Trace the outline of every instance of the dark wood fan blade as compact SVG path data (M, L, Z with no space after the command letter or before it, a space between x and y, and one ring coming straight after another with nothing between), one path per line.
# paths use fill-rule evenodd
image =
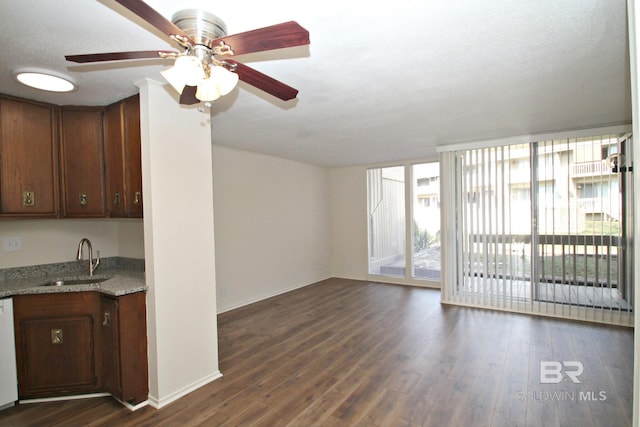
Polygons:
M213 45L219 44L222 40L231 47L235 55L239 55L275 49L305 45L310 44L309 32L294 21L284 23L219 38L214 41Z
M226 59L224 61L238 66L235 71L238 75L240 80L281 99L285 101L296 98L298 90L268 76L248 66L234 60Z
M141 0L115 0L120 4L168 36L175 35L179 35L186 38L191 44L195 44L194 40L178 27L174 24Z
M71 55L64 56L68 62L69 61L79 63L84 63L121 60L160 58L160 53L173 54L178 54L178 51L166 50L155 50L153 51L140 51L118 52L93 54Z
M196 98L197 86L185 86L182 93L180 97L180 104L185 105L191 105L196 104L201 101Z

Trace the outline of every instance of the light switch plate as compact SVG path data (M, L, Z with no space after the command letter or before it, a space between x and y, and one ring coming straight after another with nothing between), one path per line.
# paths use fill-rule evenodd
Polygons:
M3 248L5 252L20 251L22 250L22 238L20 237L5 237L3 240Z

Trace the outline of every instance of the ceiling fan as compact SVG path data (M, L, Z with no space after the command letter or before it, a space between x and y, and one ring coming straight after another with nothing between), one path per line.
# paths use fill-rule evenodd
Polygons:
M170 21L141 0L115 0L120 4L168 36L182 47L182 52L174 50L137 51L74 55L64 56L69 61L79 63L139 59L162 58L176 58L173 67L160 73L180 94L180 103L186 105L196 104L202 101L208 103L230 92L239 79L284 101L296 98L298 90L291 87L229 57L234 55L238 55L310 44L309 32L294 21L288 22L227 36L225 23L213 14L199 10L189 9L175 13Z

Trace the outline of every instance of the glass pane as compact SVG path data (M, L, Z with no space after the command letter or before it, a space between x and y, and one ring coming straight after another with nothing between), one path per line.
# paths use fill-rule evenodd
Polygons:
M412 240L413 277L418 279L439 280L441 276L440 251L440 194L439 161L421 164L413 165L412 170L413 189L412 187L413 207Z
M371 169L367 171L368 187L369 254L369 273L405 277L405 262L405 189L404 170L403 166Z
M627 305L622 302L624 296L620 289L619 266L619 254L622 241L622 214L620 196L620 176L611 163L611 156L618 153L618 135L550 141L538 142L538 231L539 235L538 260L539 300L610 308Z
M458 291L472 303L485 305L506 304L527 300L531 292L530 278L531 254L531 185L530 148L528 144L474 149L456 152L457 158L455 168L457 175L456 191L458 200L456 208L459 218L459 285Z

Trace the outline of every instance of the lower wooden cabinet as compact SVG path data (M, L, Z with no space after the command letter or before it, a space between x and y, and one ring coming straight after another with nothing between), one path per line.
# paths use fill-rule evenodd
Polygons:
M141 292L118 297L113 297L93 292L62 293L14 296L14 313L19 399L25 399L72 395L107 391L122 401L135 405L147 399L148 391L148 374L145 293Z
M19 295L14 297L14 318L18 375L18 386L19 398L33 398L96 392L100 390L100 384L96 367L100 362L96 339L96 326L95 317L98 306L93 293L77 293L46 294L36 295Z
M135 293L119 297L101 296L102 321L101 326L102 352L103 357L102 374L105 390L121 400L134 405L146 400L148 395L148 368L146 330L145 293Z

